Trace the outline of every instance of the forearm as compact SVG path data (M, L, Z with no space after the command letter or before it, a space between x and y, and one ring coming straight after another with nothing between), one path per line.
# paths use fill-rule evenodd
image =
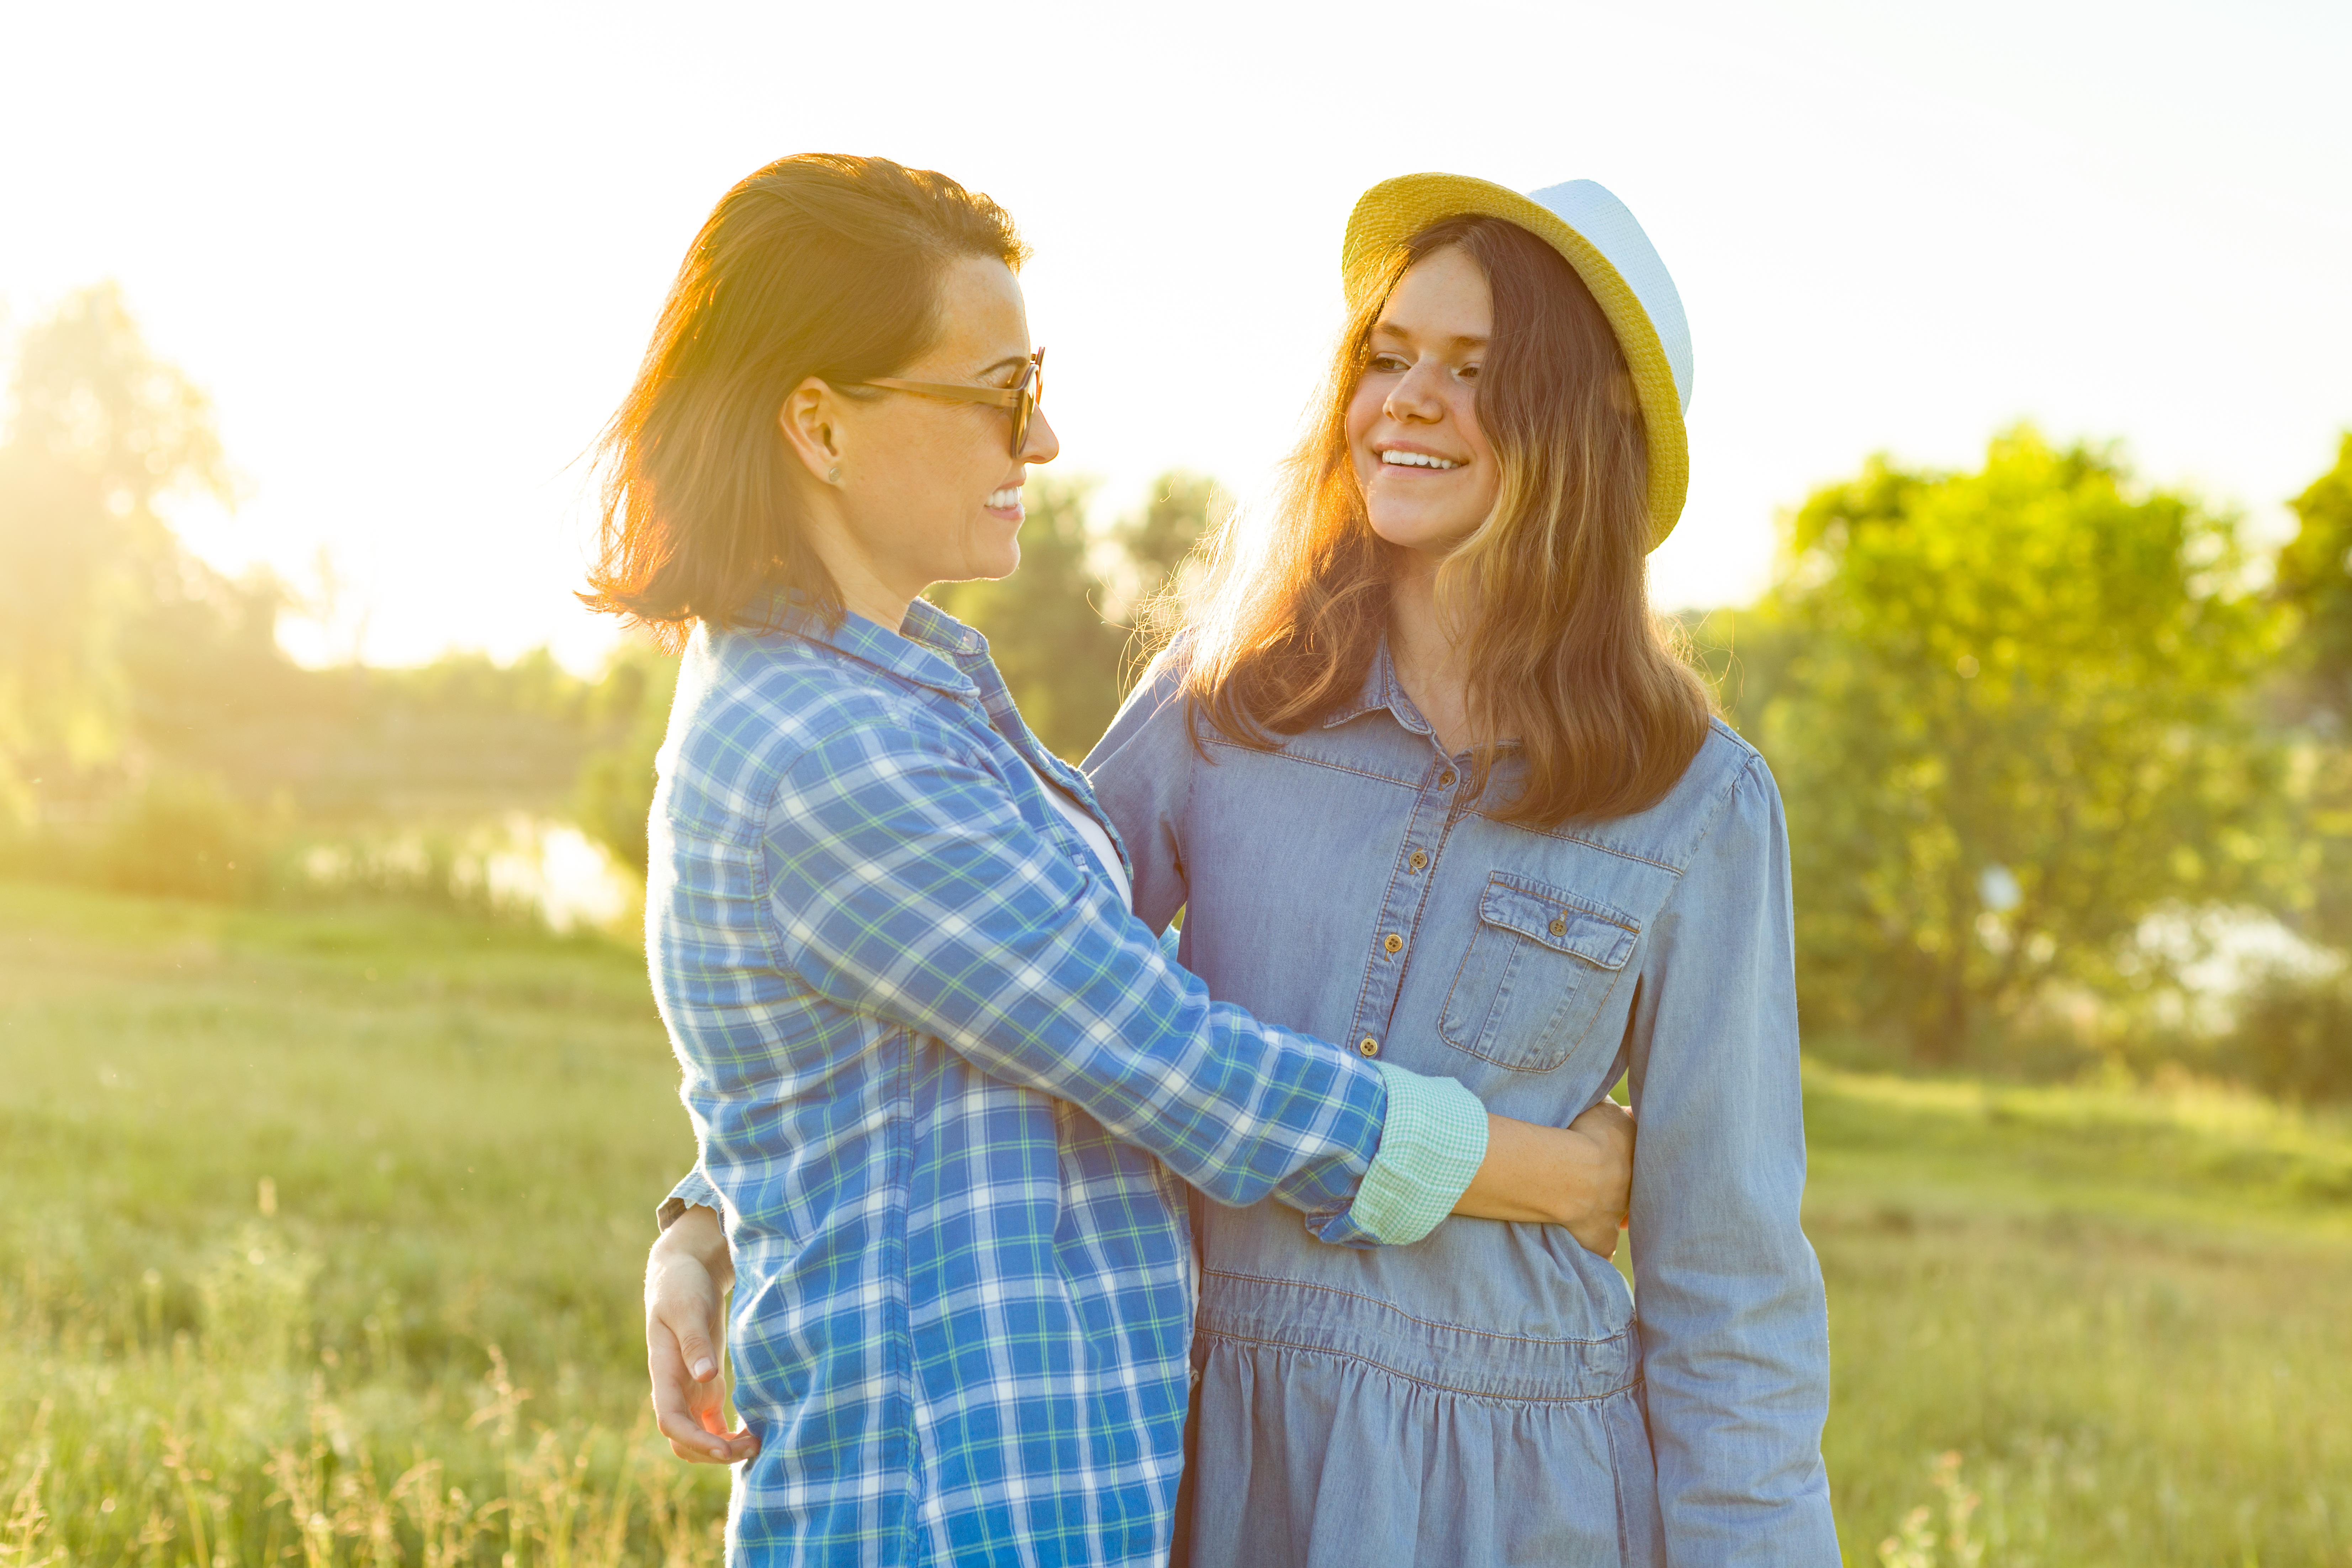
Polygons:
M1487 1154L1452 1212L1456 1215L1494 1220L1562 1225L1577 1224L1614 1202L1620 1215L1625 1181L1597 1142L1568 1129L1545 1127L1488 1114Z

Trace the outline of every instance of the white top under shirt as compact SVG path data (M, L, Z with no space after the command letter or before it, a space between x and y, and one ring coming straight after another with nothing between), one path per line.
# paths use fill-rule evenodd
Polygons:
M1132 907L1131 883L1124 869L1118 851L1097 821L1049 777L1040 773L1040 782L1045 784L1049 800L1074 827L1120 894L1121 900Z

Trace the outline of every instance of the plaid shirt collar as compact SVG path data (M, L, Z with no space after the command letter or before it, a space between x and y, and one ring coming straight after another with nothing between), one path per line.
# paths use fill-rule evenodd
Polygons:
M761 627L800 637L908 681L961 699L982 696L982 688L972 670L988 667L986 640L980 633L920 598L913 601L901 628L894 631L852 611L841 610L838 625L831 625L808 596L797 588L774 591L748 620Z
M854 612L845 610L835 626L799 589L775 591L760 607L754 625L806 639L887 675L959 700L975 700L992 725L1032 767L1085 805L1097 817L1118 848L1124 871L1134 874L1128 850L1101 810L1084 773L1045 749L1023 721L982 634L919 597L912 602L901 628L894 632Z

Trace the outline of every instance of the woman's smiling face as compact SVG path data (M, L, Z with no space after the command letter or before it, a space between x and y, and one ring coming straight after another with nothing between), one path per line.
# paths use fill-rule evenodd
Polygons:
M1008 454L1009 415L1002 410L899 393L872 398L844 410L840 468L847 521L882 579L912 594L934 581L1004 577L1017 567L1025 468L1055 459L1059 441L1042 409L1033 416L1021 452ZM925 355L895 374L905 380L1003 387L1013 385L1032 352L1023 293L1012 270L994 258L964 258L948 265L940 282L939 339Z
M1461 247L1450 246L1427 255L1406 272L1391 293L1370 332L1366 365L1348 409L1347 432L1354 470L1373 532L1392 544L1441 557L1473 533L1494 508L1501 479L1494 452L1478 425L1474 396L1493 328L1491 290L1480 266Z

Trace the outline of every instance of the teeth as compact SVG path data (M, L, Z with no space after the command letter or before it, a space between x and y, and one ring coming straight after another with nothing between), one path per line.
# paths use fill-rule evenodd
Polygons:
M1424 454L1391 448L1380 454L1382 463L1391 466L1408 466L1441 469L1450 469L1462 466L1457 462Z
M991 509L1004 510L1013 510L1020 508L1022 492L1021 487L1006 487L990 493L984 504Z

